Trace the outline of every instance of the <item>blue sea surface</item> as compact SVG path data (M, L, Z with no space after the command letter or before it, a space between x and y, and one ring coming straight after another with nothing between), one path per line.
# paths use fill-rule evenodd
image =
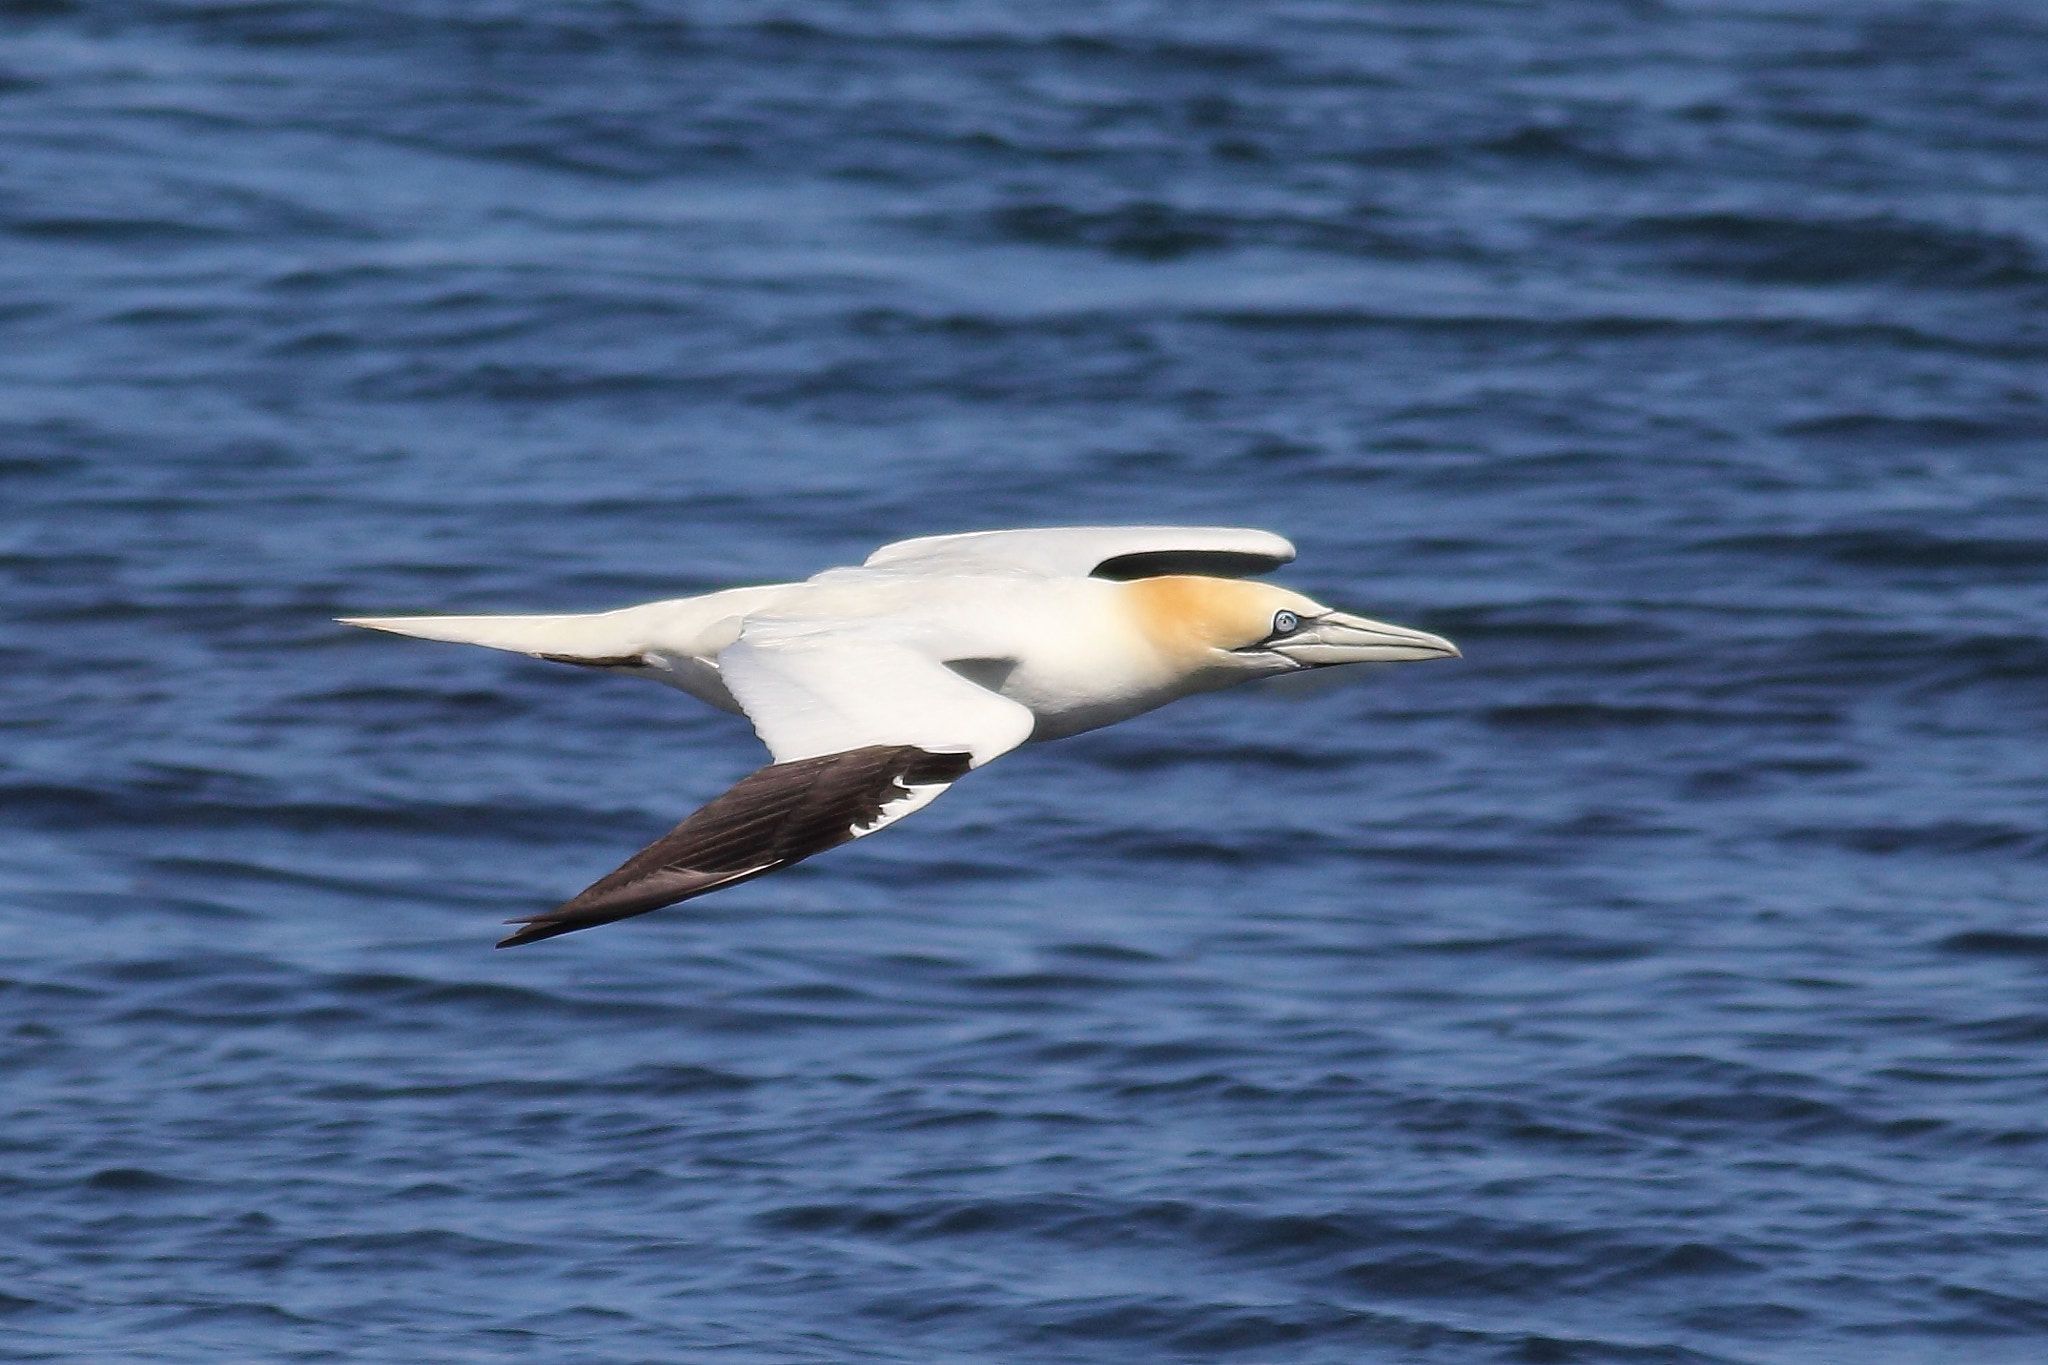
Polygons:
M801 0L0 0L0 1359L67 1362L1456 1363L2028 1365L2048 1358L2048 17L2034 4L1752 0L864 4ZM812 573L905 536L1017 524L1246 523L1290 534L1303 552L1280 580L1344 608L1449 634L1465 659L1223 693L1001 760L904 825L776 876L627 924L500 953L501 920L551 908L763 761L745 723L643 682L337 627L339 614L588 610Z

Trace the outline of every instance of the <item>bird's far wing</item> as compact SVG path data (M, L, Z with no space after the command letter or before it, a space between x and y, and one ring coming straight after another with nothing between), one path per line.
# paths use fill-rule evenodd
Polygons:
M722 675L777 761L751 774L613 872L552 912L516 921L522 927L498 946L515 946L647 912L778 869L883 827L927 805L963 774L1024 742L1035 721L1030 710L966 680L921 651L888 638L797 622L755 624L718 657Z
M863 568L943 572L1007 569L1055 577L1099 577L1123 580L1166 574L1199 574L1222 577L1241 577L1269 572L1296 557L1292 543L1274 533L1250 528L1121 526L1014 529L917 538L883 546L868 557Z

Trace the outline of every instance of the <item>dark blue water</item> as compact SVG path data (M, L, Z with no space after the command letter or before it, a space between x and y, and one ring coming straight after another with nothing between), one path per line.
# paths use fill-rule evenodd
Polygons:
M83 1362L2038 1362L2048 1353L2048 22L2034 6L1799 3L648 4L526 0L8 0L0 31L0 1357ZM550 908L759 761L745 725L646 684L334 627L344 612L583 610L813 572L905 535L1006 525L1113 521L1253 523L1300 542L1287 582L1343 606L1453 635L1468 657L1310 690L1244 689L1010 757L889 834L687 908L515 952L492 952L503 918Z

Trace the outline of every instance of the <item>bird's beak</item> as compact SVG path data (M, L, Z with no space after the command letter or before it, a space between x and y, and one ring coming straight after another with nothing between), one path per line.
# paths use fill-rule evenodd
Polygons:
M1286 637L1266 642L1263 647L1305 667L1313 667L1365 662L1408 662L1444 657L1462 657L1459 649L1448 640L1434 634L1331 610L1321 616L1304 620L1300 629Z

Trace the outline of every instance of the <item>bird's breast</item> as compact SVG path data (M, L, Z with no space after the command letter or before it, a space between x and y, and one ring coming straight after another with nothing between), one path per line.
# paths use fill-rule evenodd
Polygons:
M1062 595L1043 613L1019 612L1011 618L1016 630L1008 656L1013 662L993 690L1031 710L1037 719L1034 740L1059 738L1112 724L1149 711L1186 693L1185 678L1135 626L1115 594L1118 584L1090 582Z

